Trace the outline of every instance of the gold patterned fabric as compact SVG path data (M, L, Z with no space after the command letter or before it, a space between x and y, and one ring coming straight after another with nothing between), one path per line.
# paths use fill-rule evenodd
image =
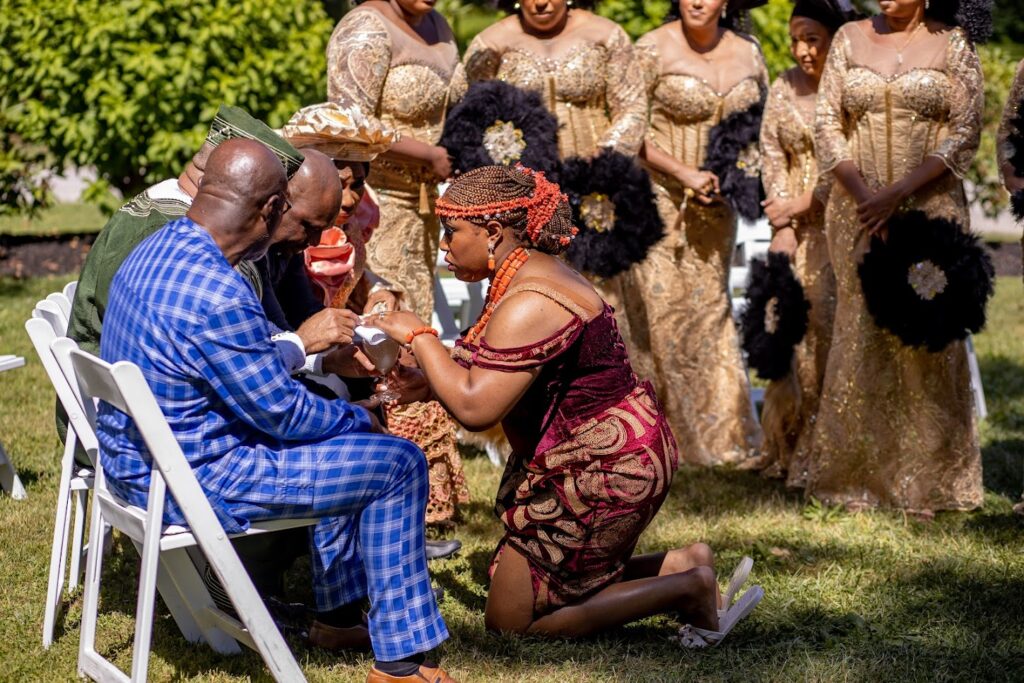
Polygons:
M974 508L982 503L981 465L964 343L954 343L938 353L906 347L893 335L877 327L866 309L856 269L870 241L857 220L854 199L837 183L832 190L826 210L826 232L837 284L837 303L833 338L821 401L808 461L807 491L823 501L860 506L885 506L915 511ZM915 63L903 64L869 41L861 24L847 24L836 34L822 78L816 120L816 143L821 169L828 171L845 158L855 163L870 188L878 188L905 176L931 154L940 157L952 170L921 189L909 201L907 207L969 225L968 209L960 179L974 156L979 140L983 99L982 73L976 52L960 28L922 35L913 52ZM888 59L889 71L879 67Z
M423 20L432 22L440 40L431 46L406 32L376 9L362 5L345 15L333 32L327 50L329 100L377 118L383 126L426 144L436 144L440 136L458 61L458 51L450 29L440 13L433 12ZM433 212L437 180L426 166L385 153L373 162L367 182L378 192L380 222L367 246L367 264L374 273L402 289L403 306L429 321L433 311L433 280L441 227ZM454 421L437 403L415 404L389 412L390 429L407 434L424 450L430 470L430 523L451 522L459 502L468 502L461 463L456 447Z
M470 499L460 455L457 446L455 422L439 403L433 401L387 407L388 429L392 434L415 442L425 453L428 465L429 493L425 520L428 525L443 526L450 525L458 519L460 505L468 505Z
M798 244L793 267L811 305L807 334L795 350L793 370L786 378L769 383L762 410L762 425L765 436L762 465L769 476L787 477L787 484L801 487L806 466L794 460L794 453L806 454L816 416L831 338L835 304L835 282L830 263L824 229L824 213L816 202L811 211L792 221ZM762 181L768 198L794 198L816 188L818 174L813 145L815 95L799 96L793 86L799 70L794 68L779 76L770 89L761 128Z
M649 370L679 444L684 461L705 466L739 462L759 453L762 435L751 405L750 392L727 291L729 271L735 247L736 217L725 202L705 206L685 199L682 186L674 179L650 169L658 206L668 234L630 274L630 323L637 352L636 365ZM751 40L740 61L728 69L736 78L725 88L716 90L705 77L696 75L701 65L683 63L674 45L677 22L653 30L638 41L637 52L650 96L650 122L646 141L683 163L696 167L703 163L710 130L726 115L747 109L761 98L762 88L768 88L767 74L759 47Z
M353 106L368 115L376 116L385 127L396 130L401 136L436 145L440 137L446 111L451 99L450 90L458 62L458 51L450 29L441 15L434 11L423 20L432 22L441 40L431 46L414 37L372 7L362 6L350 11L335 28L328 46L328 99L343 106ZM406 306L428 321L433 309L433 275L441 227L433 213L437 181L427 166L386 153L373 163L368 181L379 193L381 223L369 245L369 264L374 273L403 287Z
M464 57L465 77L471 82L499 79L524 89L538 92L560 123L559 143L561 158L575 156L590 157L602 148L610 147L628 156L636 156L646 129L646 98L629 37L616 23L583 10L571 10L571 21L562 34L551 40L541 40L524 33L518 16L509 16L484 30L472 40Z
M584 10L572 9L565 31L553 39L540 40L524 32L518 16L512 15L497 22L478 34L470 44L463 59L464 73L468 83L498 79L524 89L538 92L559 123L559 152L562 159L572 156L592 157L603 148L611 148L628 156L635 156L643 141L646 128L647 99L631 42L625 31L614 22ZM601 296L615 309L620 331L628 347L633 348L626 309L629 303L625 295L623 277L605 279L591 277ZM644 376L644 367L637 370Z
M998 160L1000 167L1007 163L1015 151L1009 137L1013 131L1011 121L1017 115L1021 102L1024 97L1024 60L1021 60L1018 64L1014 80L1009 93L1004 107L1003 114L997 134L997 148Z

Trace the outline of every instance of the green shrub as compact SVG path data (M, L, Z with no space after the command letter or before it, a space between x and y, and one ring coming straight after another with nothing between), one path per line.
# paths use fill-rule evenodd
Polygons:
M274 126L282 125L296 109L325 97L325 47L333 25L318 0L271 2L263 0L39 0L0 0L0 120L4 144L14 136L25 146L43 145L52 156L52 168L95 165L101 181L129 195L160 179L176 174L200 143L219 103L240 105ZM0 192L7 203L13 176L5 173L7 156L0 156Z

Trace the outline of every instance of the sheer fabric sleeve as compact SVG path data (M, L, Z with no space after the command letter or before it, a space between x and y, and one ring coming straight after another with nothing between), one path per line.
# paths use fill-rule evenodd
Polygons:
M647 125L647 95L641 75L641 66L629 37L621 27L615 26L607 45L608 57L606 76L606 99L611 120L611 124L600 140L600 147L610 147L627 156L636 156L645 136Z
M760 137L761 157L761 177L767 198L788 197L788 162L786 154L780 143L778 134L779 124L787 114L788 106L784 76L780 75L771 86L763 114Z
M637 67L637 72L643 83L646 92L648 96L652 93L660 75L660 58L658 49L652 37L648 34L640 38L634 48L634 57Z
M933 154L941 158L954 174L962 178L970 168L979 146L984 104L984 82L979 58L975 49L959 26L952 32L947 52L947 68L952 86L950 94L948 132L947 137L939 143Z
M499 50L487 42L482 33L478 34L470 43L463 58L462 63L466 80L470 84L480 81L492 80L496 78L501 61L501 56Z
M815 151L820 173L830 172L842 161L853 160L845 130L842 103L843 88L848 68L848 56L849 44L846 32L849 25L840 28L832 43L820 81L815 120Z
M1024 99L1024 59L1018 65L1015 77L1006 102L997 135L997 146L998 162L1001 170L1004 165L1008 163L1015 151L1014 145L1010 140L1011 133L1024 134L1024 131L1014 129L1012 121L1017 115Z
M368 116L377 115L385 81L390 68L392 50L390 36L382 19L370 10L355 10L346 15L334 30L327 47L327 63L328 75L327 92L328 100L346 106L355 106Z

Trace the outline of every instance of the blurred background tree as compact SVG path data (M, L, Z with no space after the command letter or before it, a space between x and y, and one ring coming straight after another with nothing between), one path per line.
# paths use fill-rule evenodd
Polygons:
M298 108L325 98L325 46L334 25L352 5L348 0L294 0L285 3L262 0L76 0L0 0L0 31L5 49L0 51L0 213L42 204L47 174L75 166L94 166L100 179L86 194L88 201L116 206L110 187L126 196L177 172L200 143L219 103L237 104L278 127ZM974 188L974 197L991 216L1006 206L996 167L994 135L1018 57L1024 56L1024 13L1009 11L1009 0L997 0L994 41L979 49L985 72L986 104L982 146L969 178ZM788 22L792 0L773 0L751 12L750 29L760 40L772 78L794 64L789 53ZM669 0L602 0L595 10L620 24L634 39L660 25L671 6ZM439 0L438 9L449 19L461 50L479 32L503 15L490 0ZM874 0L857 2L868 13L878 10Z
M111 201L110 187L127 196L178 172L200 144L219 104L236 104L278 127L299 107L322 99L325 88L325 46L333 25L319 0L268 2L264 0L74 0L0 0L0 34L5 48L0 52L0 121L3 125L4 152L0 153L0 194L6 207L38 201L24 185L39 169L38 146L47 149L46 165L57 172L73 166L94 166L100 178L86 195L94 201Z

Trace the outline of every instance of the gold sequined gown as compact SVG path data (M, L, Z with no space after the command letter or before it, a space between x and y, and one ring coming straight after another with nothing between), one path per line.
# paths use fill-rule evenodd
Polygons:
M328 100L356 108L402 134L428 144L436 144L440 137L458 59L458 50L450 29L441 14L432 11L423 21L432 22L441 40L431 46L410 35L377 10L366 5L349 11L335 28L327 48ZM429 322L433 311L433 281L441 228L433 211L437 180L426 165L385 154L373 162L367 182L379 193L380 222L367 246L369 268L402 290L403 306ZM409 436L424 450L429 464L431 489L427 520L431 524L449 523L457 514L457 503L468 503L469 499L455 437L455 422L438 405L429 403L404 406L387 411L390 429Z
M707 466L739 462L758 454L762 436L750 399L750 390L731 309L728 280L736 239L736 216L725 202L706 206L685 199L682 186L674 179L650 169L659 209L668 235L652 249L645 261L631 269L631 292L639 300L629 308L635 345L653 369L652 377L686 462ZM749 50L735 67L735 80L718 92L692 68L678 68L670 47L679 23L673 21L641 37L636 47L650 97L650 120L646 141L685 164L698 167L703 163L710 130L727 115L750 108L768 87L767 74L759 47L751 40Z
M560 124L558 140L560 158L564 159L573 156L591 157L606 147L631 157L636 156L642 143L647 124L646 115L647 101L629 37L616 23L585 10L573 9L565 30L553 39L541 40L524 33L518 15L507 16L475 36L464 56L465 76L469 83L499 79L523 89L537 91ZM601 295L614 308L622 336L631 352L632 347L626 308L630 303L624 295L622 277L604 279L592 278ZM645 376L645 368L637 367L638 375Z
M807 334L795 350L793 370L787 377L770 383L766 391L761 417L765 438L763 449L763 467L766 475L786 478L789 486L802 486L806 467L800 460L806 456L817 412L832 332L835 303L835 281L830 262L824 228L823 207L815 201L811 210L792 221L798 244L793 267L811 305ZM818 174L814 150L814 126L815 94L799 95L794 86L801 71L794 67L778 77L769 91L761 131L762 181L768 198L795 198L817 186ZM827 184L824 188L827 200Z
M856 269L870 241L856 218L855 202L839 183L834 184L826 210L826 231L837 283L837 302L832 346L808 466L807 492L829 503L900 508L913 511L975 508L982 503L981 467L965 346L955 342L938 354L905 346L893 335L877 327L866 310ZM913 48L899 56L868 39L868 28L859 22L845 25L836 33L821 81L816 123L816 143L821 171L830 171L842 160L853 160L870 188L879 188L905 176L931 154L940 158L951 171L915 192L907 207L970 225L961 179L971 163L978 146L983 104L983 82L978 56L961 29L921 33Z

